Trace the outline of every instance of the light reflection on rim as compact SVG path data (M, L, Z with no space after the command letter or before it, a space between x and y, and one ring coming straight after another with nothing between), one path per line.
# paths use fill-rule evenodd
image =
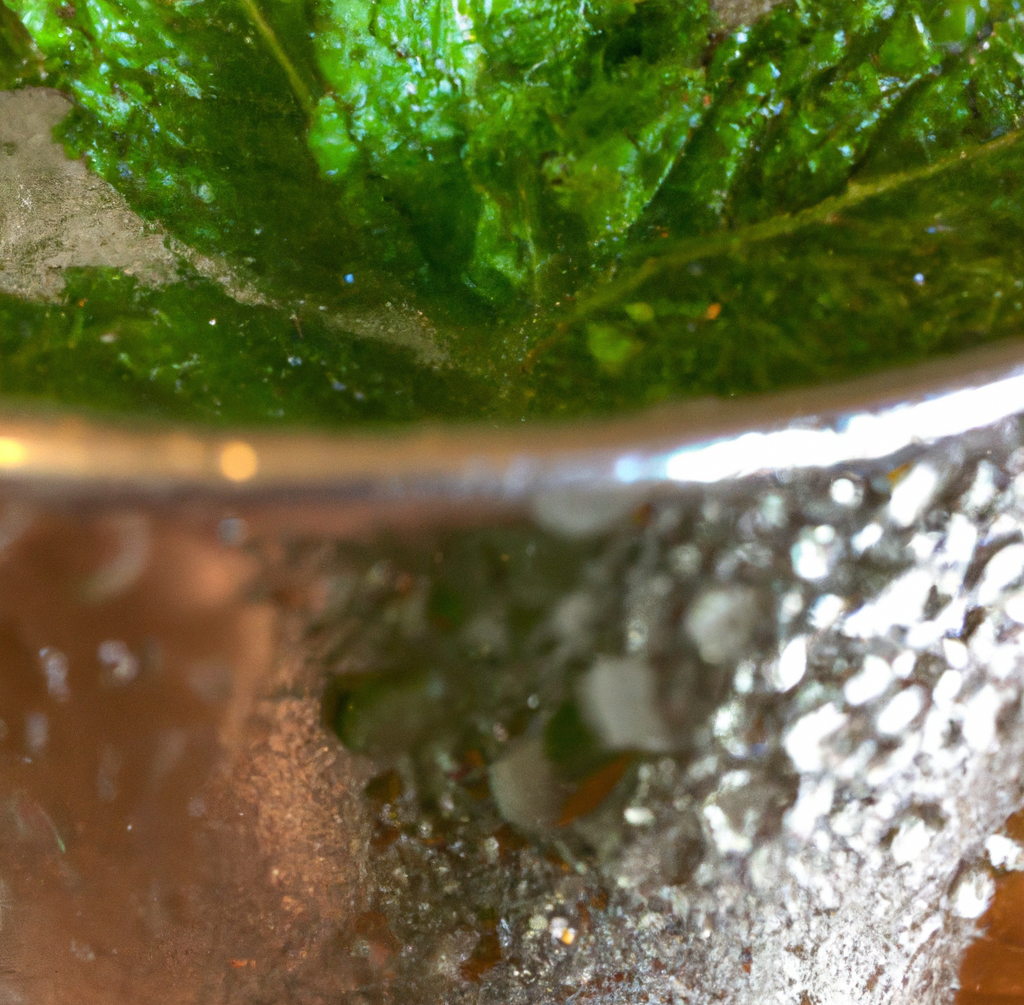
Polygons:
M682 483L709 483L744 477L766 471L830 467L850 462L877 460L913 446L923 445L990 425L1024 410L1024 373L975 387L941 393L923 401L909 402L875 412L859 412L843 416L835 425L816 429L788 428L767 432L754 432L682 449L638 464L626 456L616 464L616 475L624 484L642 480L666 480Z
M0 483L70 497L105 497L112 492L146 496L211 495L247 501L314 496L331 505L431 498L435 500L516 502L538 492L566 489L603 491L623 486L718 483L761 473L867 463L990 425L1024 411L1024 342L1013 340L976 352L843 384L753 398L682 403L619 419L490 429L479 426L423 427L388 432L327 434L319 431L226 433L200 427L141 426L88 420L75 416L9 412L0 419Z

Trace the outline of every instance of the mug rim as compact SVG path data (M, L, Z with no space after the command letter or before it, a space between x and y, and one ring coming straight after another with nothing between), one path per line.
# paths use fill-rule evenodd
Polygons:
M833 384L735 398L707 398L663 404L628 415L501 426L424 424L373 430L229 428L90 416L75 411L0 404L0 486L66 500L206 498L273 507L285 501L351 505L435 500L518 503L538 493L557 491L604 491L662 484L703 484L795 469L863 465L998 422L1024 411L1024 338L1011 337L978 349Z

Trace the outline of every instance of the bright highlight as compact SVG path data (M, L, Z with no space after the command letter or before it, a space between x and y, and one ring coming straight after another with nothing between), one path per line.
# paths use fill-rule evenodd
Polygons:
M251 445L242 441L233 441L223 447L220 454L220 470L224 477L232 481L241 482L249 480L256 474L259 465L257 453Z
M22 441L7 437L0 437L0 468L12 468L21 466L26 460L27 451Z

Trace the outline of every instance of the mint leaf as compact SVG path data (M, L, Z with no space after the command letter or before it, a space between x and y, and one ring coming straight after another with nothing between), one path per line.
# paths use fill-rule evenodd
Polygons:
M37 81L40 69L39 58L29 34L14 13L0 3L0 89L10 88Z
M240 304L211 281L192 275L158 289L147 289L117 270L69 269L60 303L33 303L0 293L0 391L8 398L28 398L101 411L208 422L258 423L407 422L420 418L452 419L483 410L487 403L478 384L448 366L423 366L408 349L346 335L314 309L298 317L269 306Z
M1024 315L1024 201L1018 184L1024 153L1019 132L902 174L880 176L800 213L770 217L756 224L676 242L667 239L640 264L626 266L582 302L557 338L539 343L530 363L533 395L565 414L630 407L680 395L745 393L834 380L900 363L910 363L1021 332ZM596 326L606 341L629 339L635 349L613 374L591 341Z
M154 4L149 0L86 0L76 5L10 0L35 47L10 18L0 23L9 86L25 82L36 50L48 79L76 100L61 137L142 213L197 250L245 268L266 299L259 322L233 320L281 348L310 303L325 314L310 323L343 356L354 349L339 316L352 305L413 300L431 321L450 368L439 384L434 365L374 343L358 350L381 383L410 405L381 408L376 417L569 415L633 407L672 396L753 391L827 380L966 347L1020 331L1021 219L1017 125L1024 107L1024 30L1017 0L832 0L784 3L750 27L723 32L703 0L594 0L581 6L558 0L467 0L459 5L401 0L320 0L307 6L255 0ZM117 407L226 419L258 416L333 422L367 417L366 408L336 407L327 356L314 387L271 365L275 404L238 377L261 365L258 344L187 324L160 333L178 360L198 357L207 376L165 399L142 390L141 374L163 366L155 337L137 352L131 395L109 392ZM0 386L36 394L41 382L21 371L37 346L55 347L71 325L76 300L45 308L7 303L27 346L0 364ZM207 295L188 275L162 292L181 313ZM76 368L47 362L47 394L59 397ZM119 312L133 319L143 292L132 287ZM221 342L241 348L227 368Z
M76 109L59 131L72 156L84 156L91 168L126 195L135 208L202 252L232 255L275 283L301 287L313 281L337 284L338 272L351 272L358 257L376 255L381 262L402 257L402 238L377 242L344 219L307 146L307 119L292 90L292 80L239 3L229 0L206 3L152 3L147 0L84 0L58 5L40 0L15 0L12 4L45 57L49 83L71 95ZM295 55L288 65L301 67L309 89L315 86L308 26L302 5L279 3L266 15L281 45Z
M311 140L322 167L360 198L375 178L407 218L426 257L439 269L464 278L488 297L545 284L546 272L581 266L596 252L608 252L636 221L674 163L703 107L701 54L707 43L709 15L701 3L683 5L667 0L615 0L577 5L558 0L474 0L456 7L444 0L416 3L338 0L321 5L317 37L318 58L327 91L316 110Z

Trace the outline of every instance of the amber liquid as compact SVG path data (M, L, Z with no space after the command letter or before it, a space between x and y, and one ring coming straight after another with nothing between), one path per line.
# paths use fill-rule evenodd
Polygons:
M1024 1005L1024 872L1010 872L997 879L997 892L992 904L979 923L980 934L965 955L960 972L961 989L956 999L956 1005ZM1010 818L1005 832L1017 841L1024 839L1024 811Z

